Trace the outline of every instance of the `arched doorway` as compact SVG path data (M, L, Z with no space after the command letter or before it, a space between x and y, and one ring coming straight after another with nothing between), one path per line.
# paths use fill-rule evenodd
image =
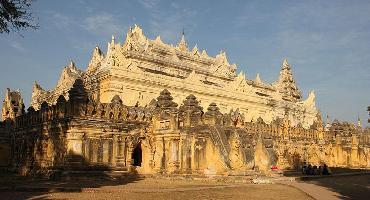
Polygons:
M132 155L132 161L133 159L132 165L135 166L141 166L142 162L142 155L141 142L139 142L134 149Z

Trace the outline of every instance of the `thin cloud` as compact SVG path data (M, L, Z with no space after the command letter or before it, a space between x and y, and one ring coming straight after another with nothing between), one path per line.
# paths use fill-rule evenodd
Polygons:
M197 15L196 11L183 8L178 4L174 3L171 4L171 11L164 12L157 6L160 1L145 1L145 7L148 12L150 17L149 24L149 30L152 34L159 35L166 41L173 43L177 42L180 37L181 32L184 28L187 33L191 33L196 26L195 20L191 20Z
M74 22L75 21L70 18L72 17L69 17L63 14L57 12L53 12L52 14L51 12L52 21L55 23L53 23L58 29L65 30L67 29L67 31L70 27Z
M152 9L156 7L157 7L158 3L159 5L160 0L139 0L139 3L147 9Z
M83 22L82 27L88 31L98 35L103 35L118 34L123 32L128 28L124 26L123 26L121 22L117 21L115 17L111 14L105 13L100 13L98 14L86 17Z
M20 42L16 41L11 41L10 44L11 47L21 52L25 52L27 50L25 48Z

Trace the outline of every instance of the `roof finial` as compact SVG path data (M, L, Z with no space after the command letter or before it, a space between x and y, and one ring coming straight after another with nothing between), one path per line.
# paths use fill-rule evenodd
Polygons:
M362 127L361 120L359 114L357 114L357 125L358 127Z
M187 50L187 44L185 38L184 27L183 29L181 39L179 43L178 44L179 49L180 47L180 50Z
M330 118L328 113L327 112L326 119L326 123L329 124L330 124Z
M282 67L283 69L288 68L290 68L290 66L288 62L288 60L286 57L283 61Z
M184 27L182 30L181 37L181 41L179 42L185 42L185 36Z
M75 67L75 64L72 58L70 60L69 67Z
M112 35L111 43L114 44L115 44L115 37L116 36Z

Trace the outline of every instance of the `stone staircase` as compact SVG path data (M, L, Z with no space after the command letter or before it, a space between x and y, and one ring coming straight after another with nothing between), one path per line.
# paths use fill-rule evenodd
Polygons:
M231 167L229 157L230 147L229 149L228 142L226 136L220 128L216 125L217 126L209 126L211 127L210 131L211 129L210 135L214 145L218 147L219 153L222 159L224 167L228 169L232 168Z

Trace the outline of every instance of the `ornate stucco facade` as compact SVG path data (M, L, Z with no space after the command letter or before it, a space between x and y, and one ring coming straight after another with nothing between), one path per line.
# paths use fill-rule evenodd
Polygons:
M297 167L305 162L316 164L326 163L331 166L356 167L370 167L370 149L369 130L336 121L325 128L315 104L315 95L312 91L306 100L302 100L302 96L295 82L290 65L284 59L277 82L270 84L263 82L258 74L255 80L246 79L244 72L236 74L236 65L229 63L224 51L215 57L209 57L205 51L199 51L196 46L190 51L183 36L177 46L164 44L158 36L155 40L146 39L140 27L136 26L128 31L124 44L117 44L113 36L105 56L97 46L94 50L86 71L79 70L73 62L64 68L57 85L53 90L47 91L35 82L32 95L31 106L26 112L19 92L8 91L3 108L3 120L0 124L0 139L3 157L2 165L13 167L23 172L34 171L48 172L59 169L90 169L135 170L141 173L166 173L211 175L218 174L242 174L251 170L268 171L272 165L281 168Z
M265 122L269 123L278 118L282 118L288 109L288 116L294 126L300 123L303 127L308 128L313 122L317 113L315 102L315 95L312 91L306 100L302 100L302 96L293 77L291 67L286 59L283 62L279 76L276 82L269 84L262 81L259 75L253 80L248 80L242 71L237 76L235 64L229 64L226 53L222 52L214 57L208 56L205 50L201 51L195 46L192 50L188 49L184 36L176 46L164 44L158 36L154 41L145 37L140 27L136 26L128 31L124 44L116 43L115 38L108 44L106 56L97 46L93 51L92 57L85 72L78 70L73 62L63 69L62 74L56 87L50 91L45 91L36 82L33 88L32 100L31 104L34 108L38 109L44 100L49 104L55 104L59 95L64 95L68 99L67 93L76 78L82 78L91 98L103 103L108 103L115 95L119 95L125 105L135 105L146 106L165 88L171 91L174 101L179 103L190 94L196 95L200 102L201 106L206 107L213 102L217 103L222 113L238 109L243 113L246 121L256 121L260 116Z

